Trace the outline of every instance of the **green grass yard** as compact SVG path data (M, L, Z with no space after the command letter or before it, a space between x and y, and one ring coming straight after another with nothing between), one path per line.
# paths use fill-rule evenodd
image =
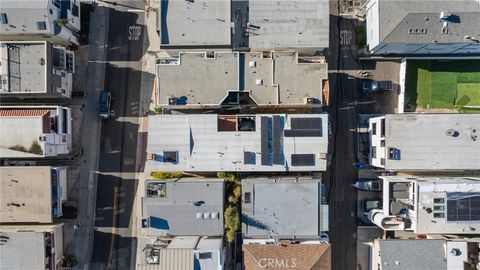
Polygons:
M416 108L445 109L456 109L463 112L478 112L478 109L463 108L463 106L480 106L480 60L474 60L435 61L412 60L407 62L406 79L406 111L411 111Z

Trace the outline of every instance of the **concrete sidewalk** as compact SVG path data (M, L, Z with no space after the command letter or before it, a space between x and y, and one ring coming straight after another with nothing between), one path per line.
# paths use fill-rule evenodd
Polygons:
M132 236L137 238L137 251L136 258L142 260L143 250L146 243L151 243L150 238L146 237L140 225L142 215L142 198L144 195L144 185L146 177L143 171L143 165L145 161L146 138L148 130L148 118L146 114L151 109L151 102L154 89L154 81L151 79L156 77L156 59L160 56L165 54L160 51L160 40L156 28L156 22L157 12L145 13L145 22L148 40L144 40L145 45L148 45L147 52L142 58L142 78L140 98L140 111L144 113L140 117L138 135L138 141L136 159L136 163L138 184L132 214ZM158 2L151 2L150 8L158 8Z
M98 100L100 91L103 90L105 82L105 72L106 48L108 41L109 9L101 2L97 2L92 14L90 23L89 46L89 58L86 75L86 84L84 104L84 117L81 129L83 133L80 135L83 148L83 155L79 158L82 163L80 167L79 196L77 222L81 224L80 228L76 230L74 234L75 240L75 255L77 262L75 269L88 269L93 247L94 222L95 210L96 188L98 162L99 142L101 127L101 122L98 116Z

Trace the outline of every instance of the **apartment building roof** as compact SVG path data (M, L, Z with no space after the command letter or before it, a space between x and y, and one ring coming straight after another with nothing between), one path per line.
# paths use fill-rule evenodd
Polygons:
M2 12L7 15L7 23L0 23L0 32L3 35L28 34L48 34L54 31L50 27L48 11L48 1L31 1L26 6L24 1L2 0ZM43 30L37 27L37 22L45 22Z
M322 231L328 231L328 206L326 201L324 188L320 180L308 178L303 179L283 178L270 179L254 178L247 178L242 180L242 192L243 196L242 205L242 232L245 238L286 238L290 239L315 238L319 238Z
M389 43L411 43L415 44L422 43L459 43L470 42L469 40L465 40L464 36L469 36L475 39L479 39L480 35L477 30L477 25L480 25L480 10L477 12L455 12L452 16L452 20L439 20L439 13L409 13L385 38L382 42Z
M249 47L254 50L288 48L325 48L329 47L329 2L325 0L293 1L250 0L248 3L248 21L251 27L247 27L249 35Z
M379 248L382 270L407 270L416 269L447 270L447 262L445 253L444 240L414 240L392 239L376 239L379 243Z
M245 270L260 270L268 268L271 269L292 268L302 270L327 270L331 269L331 246L328 244L292 244L288 241L282 241L279 245L267 244L246 244L242 245ZM270 266L267 264L271 262Z
M201 1L160 1L160 6L158 10L158 29L162 46L221 46L225 47L230 46L231 35L230 24L230 6L231 4L229 0L205 0Z
M42 134L50 132L50 110L44 109L28 109L14 108L10 109L6 108L0 108L0 157L44 157L39 151L44 152L42 143L39 143L39 138Z
M2 190L2 196L0 196L0 223L18 223L22 222L29 223L48 223L52 222L52 203L51 168L47 166L39 166L31 167L3 166L0 172L0 190Z
M478 1L470 0L463 1L459 0L431 0L409 1L399 1L377 0L379 5L379 32L381 42L394 43L431 43L434 39L439 43L463 42L466 35L479 39L480 37L476 27L480 22L480 5ZM453 16L447 20L440 20L440 13L443 11L450 11ZM447 22L448 34L442 34L443 22ZM412 34L410 28L414 30Z
M384 182L383 195L383 210L385 215L397 215L410 204L413 209L407 213L407 217L412 220L411 229L419 234L437 234L441 233L464 234L468 234L480 230L480 177L413 177L381 176Z
M157 66L158 92L158 105L163 106L179 105L175 108L196 106L245 105L306 105L306 98L311 98L311 104L321 105L322 99L323 82L328 80L327 65L322 58L299 58L298 52L287 51L283 52L273 52L269 55L265 55L259 52L246 53L230 52L223 52L215 53L211 56L204 53L180 53L178 58L161 59Z
M50 61L47 56L46 42L25 43L19 42L17 43L0 43L0 54L1 58L0 73L0 87L1 93L42 93L47 92L46 85L47 76L46 73L47 61ZM38 3L42 1L34 1Z
M57 259L63 257L62 232L63 224L51 224L49 225L4 225L0 226L0 237L2 237L2 245L0 245L0 270L21 269L45 269L46 258L47 256L46 243L47 239L55 242L56 252L61 251L61 254L56 254ZM45 232L56 233L55 239L47 238L44 234ZM59 263L56 260L54 264Z
M326 157L328 146L328 114L297 114L287 115L283 114L275 115L269 114L243 115L189 114L187 115L158 115L149 117L149 126L147 150L148 156L145 171L199 171L206 172L229 171L325 171L327 162Z
M200 179L190 178L186 178L173 182L156 181L154 180L146 182L147 189L152 184L157 186L164 191L161 195L149 196L143 198L143 216L150 217L150 226L148 230L148 235L151 236L168 234L173 235L223 236L223 204L224 185L223 180L215 178Z
M385 116L385 146L386 156L384 165L386 169L401 170L475 170L480 169L480 140L477 135L480 135L480 123L478 115L472 114L391 114ZM390 158L389 151L393 151ZM370 121L377 119L373 118Z

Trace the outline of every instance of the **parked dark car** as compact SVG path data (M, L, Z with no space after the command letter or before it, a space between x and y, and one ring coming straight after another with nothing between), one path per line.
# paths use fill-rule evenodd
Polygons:
M363 92L367 94L372 93L389 92L393 91L393 85L392 81L378 81L371 79L363 79L362 82L362 88Z
M368 191L381 191L382 189L382 184L380 180L376 179L358 179L354 186L358 189Z
M110 117L111 113L110 114L111 106L111 93L107 91L103 91L100 93L99 106L99 114L100 118L104 119L108 119Z

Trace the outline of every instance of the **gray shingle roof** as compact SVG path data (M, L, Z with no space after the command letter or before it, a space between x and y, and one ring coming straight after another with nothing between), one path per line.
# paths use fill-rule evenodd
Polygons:
M393 240L378 240L380 248L379 250L381 258L382 270L412 270L416 269L429 270L440 270L447 269L447 262L445 257L444 244L444 240L404 240L397 239Z
M381 42L388 38L394 38L394 36L390 37L389 36L403 21L404 23L408 14L412 14L410 25L411 25L421 19L424 24L424 15L420 16L414 14L427 13L434 15L430 21L430 23L438 21L440 13L445 10L451 11L453 15L457 15L460 13L480 13L480 2L473 0L427 0L405 1L377 0L379 3L379 18L380 40ZM468 25L475 18L465 17L465 22L461 21L460 26L462 27L455 30L460 32L463 27L467 30L474 28L477 24ZM404 31L398 39L404 41L405 36L409 36L408 31ZM480 33L476 32L469 35L475 35L478 37ZM463 39L464 35L459 34L459 38ZM435 31L432 28L430 32ZM453 40L453 35L450 36Z
M444 43L448 43L463 42L466 35L477 39L480 38L480 31L478 31L478 27L480 24L480 12L471 12L469 13L453 13L451 21L443 21L439 19L439 13L410 13L393 29L391 33L386 36L383 42L388 43L429 43L433 42Z

